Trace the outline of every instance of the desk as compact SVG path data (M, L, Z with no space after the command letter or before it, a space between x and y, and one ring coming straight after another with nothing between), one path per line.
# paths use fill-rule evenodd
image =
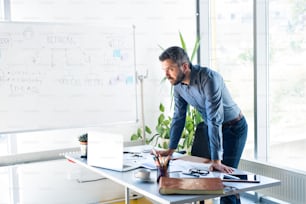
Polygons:
M248 191L251 191L274 186L280 185L280 181L275 179L269 178L261 175L261 183L244 183L226 182L225 185L233 187L232 189L225 192L225 194L219 195L161 195L158 190L159 186L157 182L153 182L148 183L140 181L134 177L135 170L130 171L126 172L119 172L111 170L90 166L87 164L87 160L82 158L78 155L66 155L65 157L69 160L74 162L111 180L125 187L125 203L129 204L129 196L130 190L137 192L150 199L162 204L180 204L202 200L210 199L222 196L230 195ZM157 180L156 179L156 175L154 171L152 175L153 181Z

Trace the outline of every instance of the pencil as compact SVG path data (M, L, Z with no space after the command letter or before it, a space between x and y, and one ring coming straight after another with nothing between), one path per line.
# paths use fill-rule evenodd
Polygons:
M158 157L154 156L153 158L155 162L155 164L158 168L159 166L160 168L161 164L159 160Z
M152 150L153 155L157 157L158 156L156 151L153 147Z

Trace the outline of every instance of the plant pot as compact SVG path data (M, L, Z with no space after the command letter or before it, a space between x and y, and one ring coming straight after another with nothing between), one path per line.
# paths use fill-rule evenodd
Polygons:
M87 142L80 142L80 148L81 154L81 158L87 158Z

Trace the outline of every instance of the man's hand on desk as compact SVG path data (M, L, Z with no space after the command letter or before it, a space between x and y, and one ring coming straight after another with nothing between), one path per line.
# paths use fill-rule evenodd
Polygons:
M210 165L209 171L219 171L223 173L233 173L234 171L234 169L225 165L221 163L221 160L211 160L213 161L209 161L211 162L211 167ZM165 156L172 155L175 150L176 149L168 149L166 150L155 150L158 155ZM208 163L206 160L204 163Z
M157 154L161 156L165 156L172 155L175 150L176 149L169 149L165 150L155 150Z
M225 173L233 173L234 171L234 169L223 164L222 164L220 160L212 160L211 167L210 165L209 171L213 171L215 170Z

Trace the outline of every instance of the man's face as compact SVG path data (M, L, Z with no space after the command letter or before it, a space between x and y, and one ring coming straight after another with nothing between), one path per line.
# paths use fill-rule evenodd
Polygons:
M165 72L165 75L166 77L172 85L175 85L181 82L182 82L185 77L185 75L182 69L182 66L179 67L179 66L170 59L168 59L161 62L162 66L162 68Z

